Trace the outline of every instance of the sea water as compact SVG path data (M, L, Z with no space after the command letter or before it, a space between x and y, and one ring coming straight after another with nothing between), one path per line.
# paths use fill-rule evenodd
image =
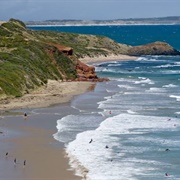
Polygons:
M71 103L71 107L77 110L75 114L70 114L57 121L57 132L54 136L54 138L66 144L66 151L70 159L70 164L75 169L77 174L83 176L86 174L86 179L97 180L149 180L176 179L180 179L180 82L180 56L143 56L134 61L119 61L99 63L94 64L98 76L103 77L108 77L110 81L97 84L94 91L86 93L74 99ZM180 32L179 26L152 26L149 30L153 29L152 38L160 36L167 42L171 39L167 36L167 32L172 35L171 41L176 44L176 48L180 50L180 43L178 39ZM138 45L137 30L128 26L125 32L121 33L128 41L128 36L133 36ZM145 32L140 34L142 40L146 40L150 38ZM111 32L109 29L109 35L115 34L116 29L111 28ZM148 30L147 26L141 26L142 32ZM162 28L160 34L158 28ZM166 31L162 31L165 27ZM162 40L157 38L156 40ZM176 34L177 36L173 39Z

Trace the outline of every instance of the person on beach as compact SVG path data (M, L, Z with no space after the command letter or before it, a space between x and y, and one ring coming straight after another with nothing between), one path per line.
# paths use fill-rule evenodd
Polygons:
M17 163L16 157L14 160L14 165L18 164Z
M24 166L23 167L27 166L26 165L26 161L25 159L23 164Z
M6 159L8 156L8 152L6 152Z
M27 118L27 113L25 111L24 116L25 121Z

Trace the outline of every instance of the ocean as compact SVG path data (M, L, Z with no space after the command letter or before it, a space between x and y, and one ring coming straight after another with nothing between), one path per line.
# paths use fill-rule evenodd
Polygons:
M70 160L70 165L75 169L77 174L83 176L85 173L87 179L96 180L161 180L167 178L175 180L180 178L180 78L180 56L142 56L136 60L95 63L96 72L99 77L107 77L111 80L107 82L98 83L93 91L81 95L74 98L70 104L71 108L75 109L75 112L57 120L57 132L53 136L57 141L64 142L66 151ZM105 35L121 43L132 45L136 45L148 43L155 41L163 41L168 43L180 51L180 26L175 25L151 26L150 25L142 26L94 26L58 27L29 27L33 29L44 29L88 34Z

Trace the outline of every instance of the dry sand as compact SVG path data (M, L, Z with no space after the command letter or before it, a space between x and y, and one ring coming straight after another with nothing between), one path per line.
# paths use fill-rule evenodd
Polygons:
M67 102L75 95L81 94L82 93L88 90L92 90L93 88L93 84L95 87L95 83L87 82L64 82L52 80L49 80L46 86L44 86L34 91L29 94L27 94L22 97L9 100L0 101L0 110L5 110L21 108L32 108L43 107L47 107L51 105ZM102 56L94 57L95 58L86 57L80 60L85 63L89 63L90 64L96 62L114 61L121 60L136 60L137 58L138 57L123 55L111 55L106 57Z
M70 101L73 96L84 93L85 92L94 88L95 84L96 83L88 82L64 82L53 80L49 80L46 86L44 86L34 91L29 94L27 94L22 97L8 100L4 100L0 102L0 110L5 110L21 108L30 108L47 107L51 105L62 103Z
M102 62L111 61L130 60L135 60L139 57L125 55L119 54L121 55L110 55L106 57L102 55L97 57L85 57L81 59L80 60L85 63L89 63Z

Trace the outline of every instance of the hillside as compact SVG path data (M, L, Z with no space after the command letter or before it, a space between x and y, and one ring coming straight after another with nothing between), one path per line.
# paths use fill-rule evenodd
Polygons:
M23 22L12 19L0 25L0 76L0 99L5 99L11 97L20 97L47 83L48 79L67 81L102 81L105 79L98 78L95 72L95 68L87 65L77 59L88 56L89 57L96 57L100 55L107 56L112 54L117 55L121 54L132 55L162 54L169 55L177 55L180 53L167 44L157 43L146 46L134 47L122 44L119 44L111 39L103 36L99 36L60 32L46 31L36 31L28 29Z
M95 74L95 69L84 64L78 60L79 57L88 56L94 56L101 54L108 55L108 53L113 53L117 54L121 46L119 45L109 38L75 34L43 31L35 31L27 29L24 23L17 20L12 19L7 22L1 24L0 29L0 99L4 99L8 97L18 97L23 95L38 87L46 84L48 79L62 80L65 81L69 80L102 81Z

